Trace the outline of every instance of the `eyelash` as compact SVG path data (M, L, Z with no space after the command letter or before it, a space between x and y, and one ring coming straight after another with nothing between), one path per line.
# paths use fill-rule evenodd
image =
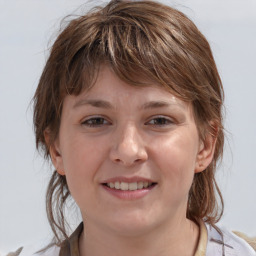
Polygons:
M80 124L90 127L100 127L105 125L109 125L110 123L103 117L92 117L90 118L85 120Z
M105 117L92 117L83 121L81 124L90 127L100 127L106 125L110 125L111 123L104 118ZM174 123L170 118L168 118L161 116L157 116L153 118L151 118L148 122L144 123L147 125L154 126L166 126L170 125Z
M153 118L148 121L147 124L154 126L166 126L170 125L174 123L170 118L168 118L161 116L157 116ZM154 122L153 124L149 123L153 121Z

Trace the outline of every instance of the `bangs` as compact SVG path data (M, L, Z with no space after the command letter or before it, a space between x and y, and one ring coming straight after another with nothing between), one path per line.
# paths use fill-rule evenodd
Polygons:
M83 91L91 88L96 80L101 65L108 65L120 79L134 86L143 86L151 84L155 84L163 87L170 91L179 98L186 101L193 101L197 96L197 89L202 89L203 82L208 83L209 80L202 81L202 76L198 75L203 68L198 68L200 60L194 50L198 47L190 40L189 36L185 36L182 32L187 25L180 20L187 19L185 15L177 11L172 14L172 19L167 20L159 11L154 10L153 5L147 13L139 11L134 2L131 6L126 2L126 8L120 8L103 9L92 12L85 17L81 17L73 21L68 25L69 35L66 36L67 40L62 45L65 49L66 54L63 58L62 63L62 67L58 70L65 70L64 76L61 75L61 84L63 93L77 95ZM156 17L155 19L149 18L150 13ZM62 34L66 34L64 29ZM141 3L136 2L137 6ZM157 29L161 26L161 30ZM196 29L192 23L193 28Z

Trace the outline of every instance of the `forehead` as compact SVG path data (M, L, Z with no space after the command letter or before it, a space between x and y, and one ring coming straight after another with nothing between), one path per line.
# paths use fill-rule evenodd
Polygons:
M93 105L97 107L112 108L117 108L124 105L131 107L142 108L149 108L166 107L170 106L174 107L178 107L184 110L192 108L190 104L180 99L174 95L169 91L162 86L156 83L143 79L143 86L131 85L122 80L107 66L102 66L100 69L94 84L89 90L85 90L77 96L71 95L66 96L64 101L64 105L69 105L69 107L76 108L80 106L87 105Z

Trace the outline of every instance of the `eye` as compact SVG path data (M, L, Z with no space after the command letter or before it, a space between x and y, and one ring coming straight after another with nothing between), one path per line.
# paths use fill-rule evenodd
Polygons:
M92 127L100 127L105 125L109 125L110 123L103 117L92 117L90 118L89 118L83 121L81 124L85 126Z
M146 123L146 124L154 126L165 126L170 125L174 123L172 120L172 119L166 117L158 116L151 119L151 120Z

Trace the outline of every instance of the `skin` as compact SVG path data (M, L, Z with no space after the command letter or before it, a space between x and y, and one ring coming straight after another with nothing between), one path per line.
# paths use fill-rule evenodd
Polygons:
M81 256L123 255L144 255L151 256L194 255L198 243L199 231L197 224L187 219L186 214L188 194L195 173L203 171L212 160L215 140L208 134L204 142L200 140L191 105L178 99L162 88L155 86L150 86L139 88L131 86L120 80L108 67L102 67L95 84L92 89L77 96L67 95L64 100L59 135L50 151L53 163L59 174L66 176L71 194L80 208L85 227L79 242ZM144 179L154 182L155 186L149 190L141 197L129 197L129 192L124 196L118 197L109 192L102 183L111 179Z

